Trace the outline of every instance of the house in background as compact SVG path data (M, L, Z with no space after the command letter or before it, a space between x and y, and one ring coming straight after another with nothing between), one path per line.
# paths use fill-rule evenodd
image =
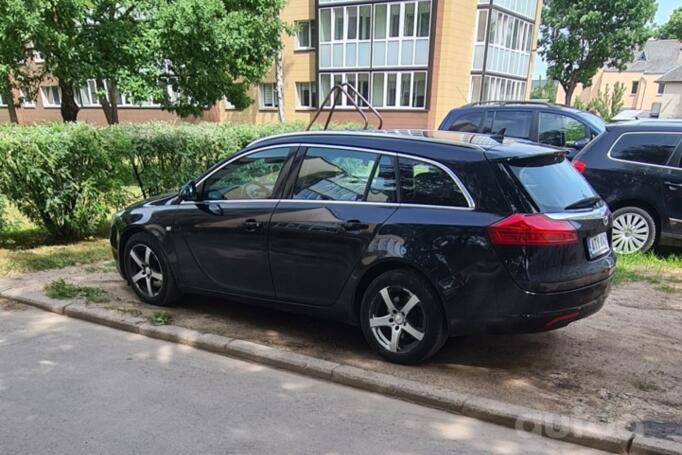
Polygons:
M682 64L681 64L659 78L656 82L659 86L659 91L662 92L661 108L659 118L673 118L682 119Z
M282 12L284 21L296 25L298 32L293 36L284 36L283 64L284 72L283 102L286 119L308 122L333 85L343 82L351 83L382 113L385 128L435 128L450 109L472 101L525 99L529 95L542 2L537 0L290 0ZM240 112L224 101L206 111L202 120L257 123L278 122L274 68L259 86L252 87L250 94L255 102L248 108ZM30 100L18 110L21 123L60 119L58 87L54 81L45 81L37 100ZM177 119L151 103L136 103L123 98L119 113L121 122ZM106 123L93 89L92 80L80 90L79 98L82 108L78 119L96 123ZM336 122L357 121L361 118L352 109L350 99L336 98ZM7 108L0 105L0 121L8 121Z
M660 108L663 101L665 84L656 83L660 77L682 64L682 43L678 40L661 40L649 39L642 49L635 50L633 62L629 63L624 71L619 71L614 68L606 67L600 70L593 78L591 86L584 88L580 84L576 89L571 104L578 98L586 105L596 96L599 90L606 91L607 84L611 91L617 82L624 84L625 92L623 109L647 114L652 110L656 111ZM560 86L557 95L557 102L563 103L565 99L565 92Z

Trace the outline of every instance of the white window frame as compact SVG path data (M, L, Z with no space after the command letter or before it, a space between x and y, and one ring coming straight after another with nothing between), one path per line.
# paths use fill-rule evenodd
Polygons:
M7 104L4 99L1 93L0 96L0 107L7 107Z
M278 103L276 83L272 82L265 82L260 84L259 85L259 106L261 110L277 110L279 106L278 107ZM266 106L265 101L264 91L266 86L270 87L272 91L272 106Z
M35 108L35 101L25 96L23 90L20 90L19 93L21 101L21 107L27 109L31 109Z
M295 35L295 50L309 50L314 49L314 31L313 33L314 25L315 20L304 20L300 21L296 21L295 23L298 28ZM308 23L308 41L309 45L307 46L302 45L299 38L302 31L300 24Z
M47 85L42 87L41 85L40 90L43 107L51 108L60 107L62 103L53 103L49 98L54 99L54 96L50 97L45 94L48 89L52 93L55 89L59 94L60 102L61 100L61 88L57 85Z
M312 110L316 109L319 103L318 99L317 86L315 82L296 82L296 108L299 110ZM301 90L307 87L310 94L309 97L311 105L307 106L302 103L302 97Z
M380 110L423 111L427 109L428 101L428 91L429 73L425 70L412 70L408 71L365 71L338 73L328 72L320 73L318 82L318 86L322 88L322 75L329 75L331 79L331 87L334 87L334 80L335 76L341 76L341 82L347 82L349 74L355 76L356 85L360 74L369 74L368 85L368 101L372 102L374 93L374 77L379 74L383 75L383 82L382 105L373 105L373 107ZM414 101L416 74L424 74L424 106L414 106ZM401 106L400 102L402 91L402 74L410 74L409 106ZM389 74L396 76L396 103L393 105L387 105L388 81ZM341 103L336 106L336 109L352 109L353 105L342 95ZM318 104L323 102L322 92L320 89ZM332 99L330 99L330 103L324 106L325 109L330 108Z
M225 108L225 110L236 110L235 106L231 103L228 101L226 97L224 97L223 100Z
M427 50L430 46L431 32L431 26L433 19L433 3L429 0L409 1L385 3L375 3L372 15L372 32L374 31L376 14L377 8L385 6L387 10L385 20L386 37L381 38L372 37L372 68L379 68L402 67L408 68L415 67L423 67L428 65L428 56L426 64L416 63L417 51L416 52L418 42L426 43ZM429 24L427 36L417 36L419 28L419 7L420 3L425 3L429 4ZM390 36L391 14L391 5L399 5L399 24L398 36ZM406 4L414 4L414 17L411 35L405 35ZM398 48L397 64L390 64L388 61L388 48L391 43L396 43ZM412 42L412 55L408 57L409 61L406 63L403 62L403 51L405 42ZM379 62L375 62L375 52L377 44L384 44L384 50L383 58L379 57Z

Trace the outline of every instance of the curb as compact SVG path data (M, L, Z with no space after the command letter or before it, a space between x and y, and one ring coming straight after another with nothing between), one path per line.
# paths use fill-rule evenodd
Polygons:
M529 408L426 385L421 383L288 351L248 341L211 334L203 334L197 331L172 325L156 326L148 323L145 319L115 312L80 302L68 303L38 295L25 295L20 288L1 290L0 297L8 298L52 312L153 338L185 345L214 353L238 358L372 392L496 424L521 431L614 453L624 453L640 455L670 455L682 453L682 444L673 441L651 438L603 424L587 422L566 416L538 411Z

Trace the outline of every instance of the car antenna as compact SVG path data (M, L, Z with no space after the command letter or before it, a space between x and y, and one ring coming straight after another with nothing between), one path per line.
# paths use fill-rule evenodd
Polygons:
M506 131L506 127L489 136L493 139L501 143L505 140L504 139Z

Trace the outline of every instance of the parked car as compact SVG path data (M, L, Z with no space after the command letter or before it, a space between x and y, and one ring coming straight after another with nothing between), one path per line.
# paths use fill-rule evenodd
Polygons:
M602 119L588 112L560 105L533 101L512 101L500 102L492 101L472 104L451 110L442 122L439 129L444 130L487 134L518 138L548 145L567 149L569 160L593 139L604 131L605 123Z
M443 132L406 131L400 132L318 132L283 135L257 141L182 187L182 191L138 203L114 216L111 237L112 250L121 274L143 302L168 306L183 292L217 294L267 306L329 317L360 325L368 343L384 358L397 363L418 363L435 353L449 336L485 332L530 332L557 329L600 310L609 291L615 260L610 245L611 216L606 205L564 157L554 149L507 140L500 143L487 136Z
M656 243L682 246L682 122L643 120L609 125L606 131L576 156L574 165L583 174L614 212L613 245L617 252L628 254L649 251Z

